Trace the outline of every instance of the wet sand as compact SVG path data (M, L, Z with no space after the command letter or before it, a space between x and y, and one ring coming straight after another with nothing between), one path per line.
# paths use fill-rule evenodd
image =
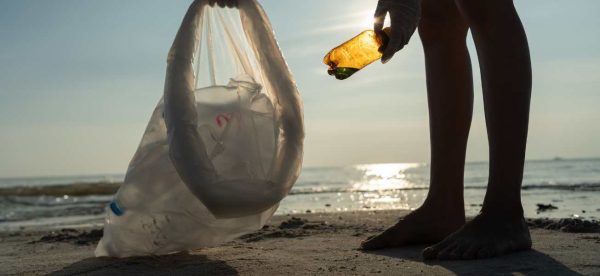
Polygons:
M0 233L0 275L119 275L123 274L132 275L236 275L326 274L349 275L375 274L380 275L412 275L416 274L439 275L469 274L476 275L496 274L547 275L600 274L600 229L597 223L585 223L575 220L555 221L540 219L530 221L534 250L486 260L470 261L423 261L420 254L424 246L417 246L368 252L357 251L360 241L392 224L403 211L379 211L277 216L262 230L242 237L219 247L195 250L190 252L158 257L139 257L120 259L93 257L94 247L102 232L95 229L68 229L52 232L24 232Z

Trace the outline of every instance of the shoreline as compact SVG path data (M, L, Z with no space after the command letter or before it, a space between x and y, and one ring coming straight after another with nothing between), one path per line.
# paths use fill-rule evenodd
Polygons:
M583 223L573 219L554 220L550 219L529 219L534 250L486 260L468 261L449 261L423 262L419 252L426 246L416 246L365 252L356 250L361 241L383 230L408 211L391 210L387 211L361 211L330 213L317 213L294 215L277 215L261 230L241 237L218 247L206 248L165 256L139 257L121 259L107 258L96 258L92 255L102 231L95 228L67 229L52 232L42 231L0 232L0 275L60 275L85 274L99 275L112 274L142 274L146 275L172 273L185 274L344 274L379 274L383 275L402 274L431 274L435 275L458 274L522 273L527 274L571 274L575 273L592 274L600 273L600 227L598 222Z

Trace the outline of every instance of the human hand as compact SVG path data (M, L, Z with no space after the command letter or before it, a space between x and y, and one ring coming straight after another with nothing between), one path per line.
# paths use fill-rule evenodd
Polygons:
M223 8L224 7L230 7L228 8L237 7L238 5L238 0L210 0L208 1L210 6L214 6L216 3L219 7Z
M390 15L391 26L388 43L385 45L385 49L379 49L383 54L381 60L383 64L390 60L395 53L403 48L409 41L412 35L415 31L419 22L421 14L421 0L379 0L377 6L374 16L375 17L374 28L375 31L378 35L382 35L383 24L388 11Z

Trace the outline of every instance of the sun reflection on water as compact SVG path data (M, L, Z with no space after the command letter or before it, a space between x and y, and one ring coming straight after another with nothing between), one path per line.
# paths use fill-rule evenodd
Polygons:
M421 166L419 163L390 163L386 164L372 164L358 165L353 168L362 173L362 177L356 180L352 185L352 190L361 194L357 199L351 198L361 205L363 210L390 209L412 209L415 200L420 202L420 199L409 198L406 189L421 187L414 180L410 178L412 173L414 179L414 173L412 170Z
M282 212L326 212L353 210L364 210L368 211L379 210L402 209L411 210L421 205L427 193L428 183L428 165L424 163L385 163L383 164L369 164L349 166L335 169L323 168L307 171L304 182L297 188L292 196L286 198L286 202L280 208Z
M400 189L413 188L414 184L407 179L407 170L418 167L421 164L415 163L391 163L387 164L374 164L358 165L354 167L358 170L364 171L363 178L354 183L353 184L353 190L362 191L378 191Z

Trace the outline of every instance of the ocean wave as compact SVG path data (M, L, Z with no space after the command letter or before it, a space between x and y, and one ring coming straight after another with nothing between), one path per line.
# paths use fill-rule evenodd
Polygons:
M43 186L21 186L0 188L0 196L62 196L66 195L73 196L102 195L110 195L115 194L121 184L120 182L99 182L95 183L79 183Z
M99 182L97 183L80 183L44 186L31 186L9 187L0 188L0 196L8 197L15 196L21 197L30 196L52 196L61 197L66 195L71 196L112 195L116 192L122 183L120 182ZM424 190L430 188L424 185L396 188L370 189L363 189L351 187L339 187L341 183L329 184L331 183L319 183L319 185L307 185L306 183L300 184L291 190L290 195L318 194L329 193L358 193L381 192L409 191ZM600 182L595 183L575 183L571 184L557 183L526 184L521 188L524 190L538 190L542 189L553 190L578 191L600 191ZM463 188L467 190L475 190L486 189L487 185L468 185Z
M312 187L311 188L305 187L294 189L290 192L290 195L312 194L331 193L346 193L350 192L355 193L382 192L427 190L429 186L415 186L413 187L377 189L367 189L345 188ZM522 190L531 190L542 189L557 190L580 191L600 191L600 182L598 183L588 183L566 184L550 184L546 183L542 184L531 184L522 186ZM469 190L482 190L487 189L487 185L473 185L471 186L465 186L464 189Z
M6 196L0 197L0 204L6 204L14 206L24 206L47 207L60 207L80 205L89 204L105 204L110 201L111 197L107 195L93 196L86 196L85 198L77 197L72 197L64 198L63 196L57 198L53 196L47 196L43 195L41 196Z
M560 184L562 183L554 184L546 184L548 183L540 184L530 184L522 186L522 190L548 189L557 190L580 191L600 191L600 182L596 183L588 183L566 184Z

